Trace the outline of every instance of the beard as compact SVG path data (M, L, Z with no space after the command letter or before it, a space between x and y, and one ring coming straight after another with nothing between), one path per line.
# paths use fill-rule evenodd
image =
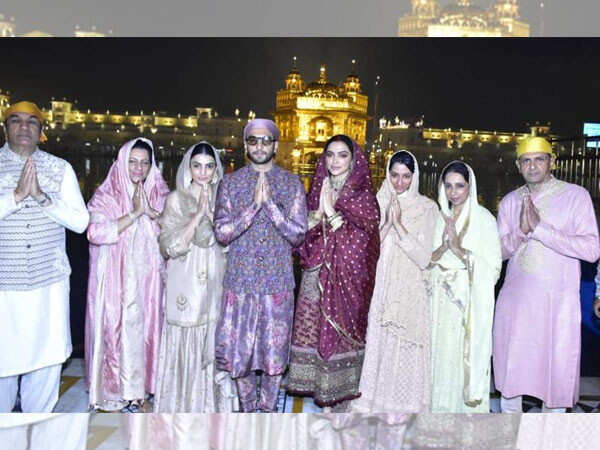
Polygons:
M275 155L275 151L273 151L269 154L267 156L264 160L259 160L255 159L249 151L246 151L246 154L249 160L255 164L262 165L262 164L266 164L272 160Z

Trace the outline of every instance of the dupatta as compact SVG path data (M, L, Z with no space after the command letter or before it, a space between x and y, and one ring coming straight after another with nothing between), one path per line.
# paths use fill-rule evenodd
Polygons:
M463 353L464 383L463 396L466 404L477 404L482 401L481 393L489 391L489 374L492 346L492 327L495 295L494 290L495 284L499 277L502 264L500 242L496 221L492 214L478 203L476 177L471 167L461 161L452 161L460 162L466 166L469 172L469 195L455 223L460 245L467 251L466 263L462 261L448 249L437 262L432 262L431 266L438 267L441 272L463 270L468 270L468 286L451 286L451 292L468 292L466 296L455 295L450 299L463 313L463 326L465 330ZM449 218L453 215L446 195L442 177L440 178L438 200L442 214ZM434 236L433 249L438 248L442 243L445 222L441 216L437 223Z
M429 265L431 259L433 235L439 212L434 201L419 193L419 166L413 154L404 149L394 153L406 152L413 158L414 170L411 184L407 190L401 194L397 194L390 180L390 165L393 155L387 163L385 180L377 194L377 198L381 211L381 222L385 221L385 214L394 196L398 199L402 213L402 224L410 234L400 240L395 230L391 229L386 238L381 244L381 253L376 278L375 295L380 295L385 299L375 317L379 324L406 341L422 345L429 341L429 327L422 327L423 311L418 304L425 294L425 283L417 284L423 277L421 271ZM403 251L414 265L407 264L406 258L401 256Z
M326 361L333 355L341 339L345 339L358 348L364 348L369 307L375 280L375 272L380 249L380 243L378 226L380 218L379 209L373 190L368 164L362 149L353 141L353 162L347 178L334 205L334 209L342 215L344 222L335 232L325 222L309 230L304 241L297 250L304 270L319 270L319 287L321 294L321 316L319 344L318 351ZM328 174L324 151L319 159L307 198L308 211L318 210L321 188Z

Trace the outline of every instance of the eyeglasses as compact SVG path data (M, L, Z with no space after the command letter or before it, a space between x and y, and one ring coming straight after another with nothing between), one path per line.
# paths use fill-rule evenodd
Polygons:
M274 137L270 136L250 136L246 139L246 143L251 146L253 146L257 145L260 140L264 146L267 147L273 145L273 143L277 141Z

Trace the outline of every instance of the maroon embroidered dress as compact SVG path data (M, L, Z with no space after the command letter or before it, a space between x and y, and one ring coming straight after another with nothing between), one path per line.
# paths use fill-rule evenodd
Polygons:
M360 396L358 389L363 360L368 311L374 286L376 268L380 247L378 226L380 218L379 208L373 190L367 161L360 147L355 142L352 167L333 207L343 218L343 224L334 230L326 221L315 224L311 217L318 208L321 188L327 173L324 152L319 160L307 201L309 212L309 229L305 241L297 250L303 269L303 274L296 308L292 339L291 359L287 389L288 393L313 396L316 404L320 406L331 406Z

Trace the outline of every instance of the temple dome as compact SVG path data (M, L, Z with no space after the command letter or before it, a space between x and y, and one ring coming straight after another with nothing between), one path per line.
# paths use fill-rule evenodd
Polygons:
M320 77L318 81L313 82L308 85L304 94L305 96L321 98L339 98L338 86L327 81L326 72L325 66L321 66L320 71Z
M458 1L443 8L440 15L440 24L461 27L480 28L484 28L488 26L488 12L481 8L473 5L467 0L458 0Z

